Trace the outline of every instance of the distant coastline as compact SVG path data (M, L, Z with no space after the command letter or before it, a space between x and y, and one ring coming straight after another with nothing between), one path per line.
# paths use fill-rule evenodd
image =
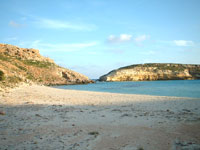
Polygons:
M148 63L146 64L141 64L133 65L122 67L118 69L110 71L109 73L104 75L99 78L99 81L107 81L111 82L118 81L143 81L162 80L189 80L200 79L200 65L187 64L183 64L163 63Z

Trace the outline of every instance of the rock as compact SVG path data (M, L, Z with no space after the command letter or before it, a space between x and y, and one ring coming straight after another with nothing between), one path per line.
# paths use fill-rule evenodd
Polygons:
M180 64L169 64L154 63L150 64L141 64L128 66L120 68L116 70L114 70L105 75L102 76L98 79L101 81L130 81L157 80L185 80L196 79L200 79L200 65Z
M182 109L182 111L187 112L192 112L190 110L186 109Z
M131 114L125 114L121 115L121 117L131 117L133 115Z
M42 116L38 114L34 114L36 115L35 116L40 117Z
M97 131L93 131L88 133L90 135L94 135L96 138L99 134L99 132Z
M190 140L189 142L187 141L182 142L184 141L180 141L176 139L173 145L172 150L200 150L200 145L199 144L195 144L195 142L191 142Z
M5 115L5 112L1 111L0 110L0 115Z

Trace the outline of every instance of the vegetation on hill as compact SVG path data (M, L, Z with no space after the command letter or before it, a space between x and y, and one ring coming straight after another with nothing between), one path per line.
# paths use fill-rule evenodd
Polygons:
M118 69L133 69L135 67L155 67L157 69L161 70L165 70L180 71L184 71L182 70L187 69L188 65L189 66L191 65L181 64L165 63L148 63L144 64L139 64L127 66L126 66Z
M5 79L3 71L0 70L0 81L3 81Z

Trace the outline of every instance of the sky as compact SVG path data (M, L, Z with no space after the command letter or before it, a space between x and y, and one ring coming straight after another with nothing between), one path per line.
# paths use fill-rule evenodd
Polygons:
M93 79L96 79L114 69L125 66L134 64L153 63L173 63L196 64L200 64L200 0L56 0L0 0L0 43L12 44L24 48L32 48L39 49L42 55L53 59L57 64L81 73Z

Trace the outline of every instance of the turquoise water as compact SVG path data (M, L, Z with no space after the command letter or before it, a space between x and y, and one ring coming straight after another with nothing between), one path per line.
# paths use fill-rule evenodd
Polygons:
M80 90L88 91L107 92L114 93L135 94L153 95L164 96L170 96L185 97L189 97L200 98L200 80L169 80L167 81L148 81L128 82L98 82L94 84L80 85L71 85L57 86L53 86L56 88L67 89Z

